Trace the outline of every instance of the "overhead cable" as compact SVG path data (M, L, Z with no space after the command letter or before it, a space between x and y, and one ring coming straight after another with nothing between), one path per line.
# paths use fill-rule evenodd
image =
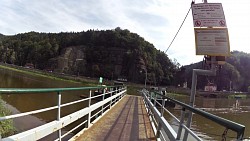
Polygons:
M167 52L171 46L179 32L183 25L191 9L191 7L190 7L185 17L178 30L170 44L165 52L166 54ZM194 1L192 1L191 5L194 4Z

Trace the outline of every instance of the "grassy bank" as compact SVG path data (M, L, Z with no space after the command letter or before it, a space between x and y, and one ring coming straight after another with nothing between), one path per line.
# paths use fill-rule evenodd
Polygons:
M84 85L85 86L92 86L98 84L98 79L82 77L72 76L64 74L55 73L47 72L40 70L33 69L27 68L22 67L8 64L0 63L0 68L9 70L18 72L23 73L30 75L36 76L45 77L49 79L53 79L62 81L66 81L74 83L80 83ZM143 85L131 83L128 83L127 85L128 87L127 94L132 95L139 95L139 93L137 91L143 88ZM112 81L110 81L104 80L104 84L107 85L112 85Z
M48 72L40 70L34 69L26 68L19 66L12 65L8 64L1 63L0 66L0 68L5 69L22 73L35 76L44 77L50 79L58 80L63 81L67 81L73 83L81 83L85 85L92 85L97 83L99 81L97 80L91 79L87 79L84 77L80 77L74 76L63 74Z
M10 120L6 120L0 121L0 131L1 137L5 137L15 134L16 130L14 126L13 125L13 120L9 119ZM10 115L11 112L6 108L5 109L4 104L2 100L0 98L0 117L1 117L5 116Z

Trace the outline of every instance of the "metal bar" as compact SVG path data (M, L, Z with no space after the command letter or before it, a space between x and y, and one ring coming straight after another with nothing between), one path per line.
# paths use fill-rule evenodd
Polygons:
M182 127L186 129L185 130L189 132L195 139L199 141L204 141L200 138L199 138L197 134L196 134L186 126L183 124L182 123Z
M161 114L153 104L154 103L151 103L149 99L145 98L147 99L145 99L146 101L149 105L150 111L152 111L154 116L154 118L156 118L159 123L159 125L160 123L162 127L168 136L170 140L175 140L175 139L177 135L173 129L170 125L166 120L165 118L160 116ZM145 97L146 97L145 93L144 96Z
M87 128L91 127L90 126L91 115L91 111L89 111L88 116ZM89 100L88 107L92 106L91 105L91 92L93 91L89 90Z
M61 104L61 107L64 107L75 104L89 100L89 98L84 98L86 99L83 99L71 102L63 104ZM94 98L93 96L92 98Z
M179 124L178 133L177 131L177 136L176 140L180 140L182 131L182 125L184 121L185 113L185 108L182 108L181 113L181 118Z
M111 97L109 98L94 104L89 107L82 109L66 116L61 118L60 122L56 120L46 124L40 126L29 130L12 136L2 139L3 141L16 140L24 141L29 140L38 140L50 134L55 132L60 129L66 126L87 115L88 115L88 113L93 111L101 107L101 105L103 105L109 102L111 98ZM124 91L116 95L115 94L112 98L119 96L121 93L122 95Z
M165 99L162 99L161 114L161 116L164 116L164 111L165 103Z
M175 122L176 120L179 124L180 120L174 116L171 112L164 107L164 109L169 115L175 119Z
M87 121L86 119L85 121L76 126L72 129L66 133L62 135L62 139L63 138L74 131L75 130L86 123Z
M112 103L112 99L111 99L110 103L110 107L109 107L111 110ZM110 94L111 96L112 97L112 93Z
M212 121L217 123L222 126L227 127L227 128L232 130L238 133L239 134L239 138L242 137L242 139L244 134L245 128L245 126L223 118L212 114L199 109L195 108L191 106L176 100L166 96L162 95L158 93L155 93L162 96L172 102L181 106L190 111L192 111L192 112L202 116Z
M59 108L57 107L59 106L54 106L52 107L51 107L43 109L32 111L18 114L10 115L11 116L0 117L0 121L7 120L8 119L12 119L20 117L29 115L34 114L35 114L47 111L55 109Z
M102 102L105 98L105 89L104 89L102 97ZM104 110L103 112L104 109L102 104L102 110L101 115L103 115L103 114Z
M0 88L0 94L15 94L19 93L17 94L33 93L43 93L54 92L71 91L84 90L95 89L102 88L106 88L115 87L113 86L97 86L95 87L84 87L68 88L28 88L30 89L24 88Z
M195 69L193 70L192 79L192 83L191 92L190 101L189 105L193 107L194 107L195 99L196 90L197 82L197 75L203 75L216 76L216 71L214 62L216 61L215 56L212 56L211 59L211 70L203 70ZM192 121L192 115L193 117L192 111L189 111L189 114L188 119L186 124L188 125L186 126L190 128ZM184 136L183 140L186 141L188 136L188 132L186 130Z
M116 95L94 104L90 106L75 112L64 117L61 117L61 106L62 108L61 99L61 91L58 91L58 105L44 109L34 111L18 114L19 116L25 114L37 112L38 113L44 111L50 110L58 108L57 118L58 119L40 126L23 132L6 138L2 139L3 141L14 140L26 141L27 140L38 140L57 131L68 125L85 116L89 114L89 112L93 112L95 110L99 108L103 105L108 103L112 99L124 94L127 91L125 90ZM19 117L16 115L10 115L14 118L15 117ZM64 106L70 104L63 104ZM64 135L60 137L62 138L65 136ZM58 141L60 138L59 136ZM91 99L89 98L88 98L86 99ZM4 117L2 118L7 118L5 117Z
M57 121L60 121L61 115L61 92L56 93L58 94L58 108ZM61 129L59 129L58 132L58 137L59 141L61 141Z

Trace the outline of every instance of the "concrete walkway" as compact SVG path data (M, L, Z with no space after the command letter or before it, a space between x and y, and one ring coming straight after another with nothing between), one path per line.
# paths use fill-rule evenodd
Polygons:
M116 105L106 114L92 126L88 129L81 135L74 140L79 141L138 141L138 140L142 141L155 140L155 138L149 119L143 102L142 97L136 96L131 96L127 95Z

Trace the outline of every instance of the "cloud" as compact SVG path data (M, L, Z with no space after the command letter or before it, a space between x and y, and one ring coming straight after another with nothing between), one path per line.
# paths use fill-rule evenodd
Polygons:
M151 43L158 49L165 51L169 45L183 20L190 6L191 1L183 0L174 1L158 0L94 0L96 1L88 0L31 0L0 0L1 5L0 26L0 33L8 35L32 31L43 32L54 32L81 31L91 29L113 29L119 26L123 29L127 29L138 34ZM231 46L231 50L237 50L249 52L248 46L250 46L249 34L250 30L247 19L250 13L248 0L243 0L240 2L236 2L232 0L209 0L209 2L222 2L229 30ZM190 12L179 34L171 46L167 53L171 59L176 59L182 66L190 63L200 61L202 57L195 55L194 34L193 28L192 13ZM196 0L196 2L202 2L202 0Z

